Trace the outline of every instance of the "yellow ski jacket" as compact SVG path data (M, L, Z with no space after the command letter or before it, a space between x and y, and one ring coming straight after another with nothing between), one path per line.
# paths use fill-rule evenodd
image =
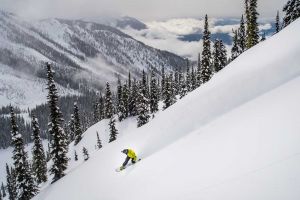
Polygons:
M128 155L128 157L133 159L135 162L137 159L137 157L135 153L132 149L128 149L127 157Z

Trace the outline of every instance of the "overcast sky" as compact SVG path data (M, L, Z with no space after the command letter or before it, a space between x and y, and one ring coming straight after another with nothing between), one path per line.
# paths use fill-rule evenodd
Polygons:
M156 20L179 17L201 17L206 13L212 17L233 17L240 16L243 11L243 4L244 0L0 0L0 8L9 11L13 12L21 16L24 16L32 18L46 18L50 17L73 18L79 18L94 17L106 15L115 16L125 15L135 17L142 20ZM278 8L280 11L287 0L258 0L260 17L274 17Z

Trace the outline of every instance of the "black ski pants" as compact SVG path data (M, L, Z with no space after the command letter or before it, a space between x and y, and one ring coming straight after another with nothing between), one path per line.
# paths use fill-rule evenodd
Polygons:
M134 161L134 159L127 156L124 163L123 162L123 167L125 167L131 158L131 161L133 164L137 161Z

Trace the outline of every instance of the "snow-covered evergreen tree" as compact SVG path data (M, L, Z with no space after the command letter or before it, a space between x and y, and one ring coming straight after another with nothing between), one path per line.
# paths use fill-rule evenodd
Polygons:
M126 83L123 87L122 85L120 79L118 82L117 92L117 96L118 100L117 101L118 115L119 121L121 121L125 119L128 115L128 88Z
M191 78L191 90L195 90L197 88L197 84L196 73L193 66L192 65Z
M232 33L234 33L233 40L233 44L231 50L231 61L232 61L238 57L240 52L239 50L238 37L238 31L236 30Z
M17 198L17 190L16 179L15 175L14 170L10 170L8 165L6 162L6 180L8 195L9 200L16 200Z
M98 105L99 112L98 110L99 116L99 121L105 118L105 104L104 99L102 95L103 94L100 94L99 101L99 107Z
M283 12L285 12L285 15L283 19L283 26L285 27L287 26L298 18L300 17L300 0L289 0L285 5L283 9Z
M93 105L93 115L94 123L96 123L100 121L99 105L99 102L95 102Z
M125 119L124 114L123 116L124 110L124 104L122 98L123 95L122 84L119 76L118 78L117 93L117 112L119 117L119 121L123 121L121 120Z
M74 108L73 112L74 120L75 138L75 140L74 144L76 145L81 141L83 132L82 129L80 119L79 113L79 109L77 105L77 102L74 103Z
M29 165L27 153L25 150L23 139L20 133L19 132L18 127L16 123L16 119L13 107L10 107L11 130L11 139L13 147L13 155L12 157L14 164L16 178L17 198L17 199L28 200L35 196L38 192L38 188L34 181L34 178L31 170Z
M200 53L198 54L197 67L196 75L197 87L198 87L202 84L201 75L201 57Z
M69 123L68 121L69 133L70 134L68 138L69 138L69 142L67 143L70 143L75 140L75 127L74 120L74 116L72 113L71 116Z
M238 30L238 40L239 54L242 54L246 49L246 29L243 14L240 21L240 26Z
M115 126L116 121L113 116L110 118L109 124L110 134L109 143L114 141L118 138L117 137L118 132Z
M84 146L82 150L83 153L84 161L87 161L89 159L89 155L88 151Z
M106 86L105 101L104 108L105 106L105 118L108 119L112 117L114 112L113 111L112 95L109 83L107 81Z
M191 86L191 75L189 66L189 62L187 61L186 76L186 80L185 85L187 92L190 92L192 87ZM165 94L167 94L166 92Z
M136 116L138 114L137 107L138 90L138 88L136 80L134 80L132 84L131 91L130 90L129 105L129 112L130 116Z
M58 180L64 176L67 168L68 162L67 154L68 150L68 142L66 136L62 127L61 128L62 121L63 123L62 114L58 106L58 94L56 86L53 79L54 73L51 68L51 64L47 63L47 72L48 84L47 82L48 95L47 97L50 110L49 123L49 129L48 131L51 136L51 152L50 152L52 160L52 165L49 172L53 175L52 183Z
M131 77L131 73L129 71L128 76L128 88L130 91L132 84L131 85L132 82Z
M227 62L227 54L226 49L222 41L223 40L216 40L214 44L213 57L213 61L214 71L217 72L224 68Z
M161 89L160 93L162 94L161 97L161 99L164 99L165 98L163 94L164 94L165 84L166 75L165 74L165 69L166 68L162 67L161 78Z
M78 161L78 156L76 151L75 149L74 156L74 160L77 161Z
M201 78L202 82L205 83L210 80L211 76L212 76L211 61L211 47L210 34L208 22L208 17L206 14L205 19L204 29L203 36L203 45L202 58L202 62L201 67L202 65Z
M180 81L180 91L179 96L180 94L180 99L184 97L188 92L186 85L186 83L184 75L181 73L180 74L180 78L181 76Z
M176 69L174 76L174 94L177 95L179 94L179 89L180 91L179 86L179 73Z
M97 147L98 149L102 148L102 145L98 132L96 132L97 138Z
M163 102L164 104L163 108L166 109L175 103L174 95L173 93L171 80L171 76L167 77L166 76L165 83L165 95L164 93L165 98Z
M258 43L259 41L259 32L257 18L258 20L258 15L259 15L257 11L257 0L249 0L248 8L249 12L249 17L247 25L248 32L246 44L248 49L252 47Z
M159 90L156 78L155 77L154 71L153 70L151 74L150 89L150 111L152 114L158 111L159 94Z
M147 80L147 76L144 70L142 72L142 80L141 85L142 83L141 88L142 86L142 92L145 97L149 99L149 90L148 85L150 85L146 82L148 82Z
M122 96L123 106L121 111L123 114L124 118L127 118L129 115L129 100L130 92L128 87L129 87L127 83L123 85Z
M261 42L266 40L265 32L263 32L262 36L260 42L261 40Z
M277 11L277 13L275 21L275 33L278 33L279 32L281 27L280 22L279 11Z
M32 162L32 166L33 174L35 175L36 181L39 184L47 181L47 165L46 158L40 135L40 130L37 118L34 115L32 118L32 126L33 132L32 137L34 145L33 144L32 155L33 155Z
M2 181L1 188L2 194L0 196L6 197L6 189Z
M145 124L148 123L150 117L149 112L149 99L145 96L144 91L144 86L142 82L139 85L139 89L137 95L137 111L138 115L137 120L137 127L140 127Z

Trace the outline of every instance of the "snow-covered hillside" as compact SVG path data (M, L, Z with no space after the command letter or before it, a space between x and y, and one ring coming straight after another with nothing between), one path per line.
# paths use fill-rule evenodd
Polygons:
M16 75L21 73L44 79L45 75L44 62L50 62L54 64L53 68L57 72L56 76L58 83L65 87L78 88L80 84L84 83L92 87L101 88L106 81L112 82L116 82L118 76L127 77L129 70L133 77L140 75L142 69L148 70L152 68L160 70L163 65L167 70L170 70L185 66L185 60L177 55L150 47L136 40L115 28L101 24L79 20L47 19L33 22L24 20L20 17L0 10L0 63L1 72L3 67L8 66ZM5 105L10 101L9 96L16 96L21 93L25 94L16 103L21 105L25 101L27 102L36 100L30 98L31 91L25 87L18 90L15 85L7 82L4 87L0 84L1 97L0 106ZM19 83L25 85L29 82L19 77ZM42 88L43 84L35 84L36 87ZM7 93L7 88L16 88Z
M91 158L68 173L66 177L45 189L34 199L41 200L69 199L76 200L87 199L91 200L102 199L108 200L129 199L135 200L144 199L184 199L193 200L204 199L215 200L266 199L271 200L280 199L298 200L300 196L299 190L300 184L300 120L299 116L300 108L300 40L299 36L300 28L300 20L297 20L277 35L247 51L214 77L211 81L197 89L166 110L157 114L155 118L141 128L133 128L130 119L118 125L120 133L118 140L91 154ZM81 151L82 146L88 147L91 152L96 143L96 130L105 143L108 133L106 125L108 121L102 121L90 128L79 145L77 151ZM133 148L143 160L119 173L114 171L124 161L124 156L120 151L125 148ZM70 165L75 165L73 160ZM71 155L73 150L71 146Z
M7 105L12 104L17 106L23 109L32 108L39 104L41 104L45 102L47 98L47 83L45 79L38 78L28 74L18 73L7 66L0 63L0 105ZM57 85L60 96L69 95L80 95L79 93L72 89L64 87L60 85Z

